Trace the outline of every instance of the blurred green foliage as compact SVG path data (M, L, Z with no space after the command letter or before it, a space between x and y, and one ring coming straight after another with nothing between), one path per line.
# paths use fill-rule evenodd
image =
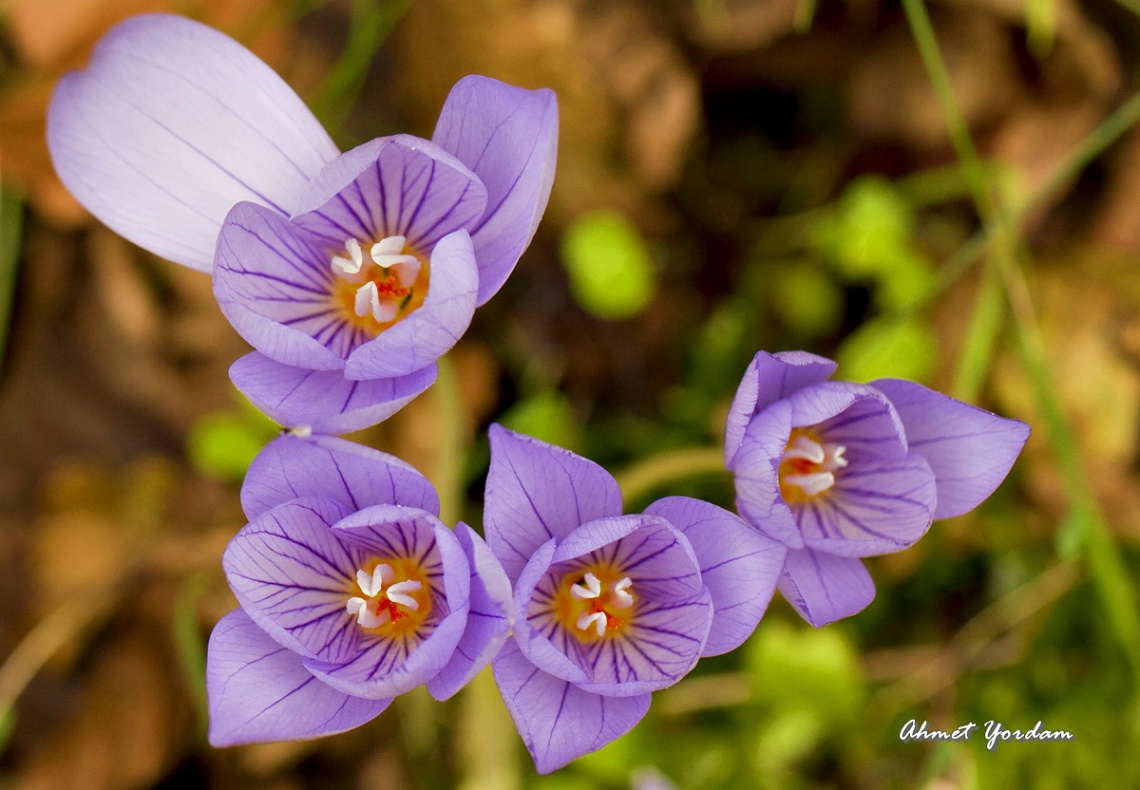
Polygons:
M566 230L561 241L561 259L570 281L571 293L580 306L589 313L601 319L612 320L630 318L641 313L653 298L656 287L653 262L641 233L630 220L618 212L602 210L588 213L577 218Z

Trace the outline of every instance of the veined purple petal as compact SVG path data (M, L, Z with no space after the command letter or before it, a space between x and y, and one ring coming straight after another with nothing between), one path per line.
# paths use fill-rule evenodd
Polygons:
M241 529L230 542L223 555L223 567L230 586L242 607L254 622L280 644L304 655L319 655L331 661L340 661L360 650L360 632L345 606L360 563L330 529L330 524L348 515L347 507L334 500L311 496L277 506Z
M434 247L431 257L430 284L423 304L397 323L358 347L350 354L345 370L346 378L365 380L403 376L433 364L457 342L469 325L475 309L475 296L478 286L478 274L470 238L465 230L459 230L441 239Z
M752 417L772 404L807 386L825 381L834 373L836 362L802 351L781 352L773 354L761 350L756 355L746 371L731 405L726 422L725 439L725 465L730 469L747 427Z
M199 23L178 16L159 14L132 17L109 31L96 47L88 69L67 75L56 88L48 114L48 141L56 171L71 193L91 212L118 233L154 253L208 273L213 265L216 240L226 213L239 201L251 201L289 215L309 182L339 151L297 95L264 63L232 39Z
M399 695L427 682L438 674L449 662L465 629L468 611L466 600L462 607L452 611L424 639L372 639L363 650L344 663L337 664L307 657L302 661L307 669L330 686L351 695L369 698L381 698Z
M778 584L781 593L803 618L813 626L821 627L858 612L864 608L873 600L875 593L874 583L860 558L844 557L808 549L788 551L783 573Z
M277 643L256 625L243 610L237 609L222 618L215 627L209 641L206 672L210 719L209 742L216 747L257 742L306 739L342 732L370 721L390 704L390 699L364 699L343 694L322 683L303 667L300 656Z
M299 202L294 223L316 243L340 251L350 237L369 244L388 236L405 236L409 245L427 256L439 240L457 230L471 227L486 209L487 192L479 178L457 159L434 143L408 135L398 135L370 141L342 155L323 169L308 187Z
M535 550L552 537L563 537L583 523L608 516L620 516L622 511L622 495L612 476L595 463L563 449L508 430L496 424L489 429L492 454L485 495L485 530L488 545L502 564L509 578L515 581Z
M350 514L333 525L332 531L338 539L363 557L408 558L419 566L430 589L432 610L417 631L397 637L364 636L360 641L360 650L342 660L330 660L322 656L306 659L305 666L326 683L348 694L370 698L380 698L396 696L430 680L449 662L465 629L469 609L470 587L470 569L461 545L455 535L434 516L426 512L392 505L375 505Z
M243 481L241 499L247 517L252 520L275 506L296 498L311 496L323 496L339 501L353 510L376 504L394 504L424 510L438 516L439 500L434 488L424 476L404 461L371 448L338 438L323 436L302 437L285 435L274 439L254 459Z
M838 471L832 488L804 503L792 506L807 546L818 551L848 557L861 557L895 552L913 544L928 530L934 513L936 496L934 476L922 455L913 449L905 459L886 461L867 458Z
M598 563L611 566L632 580L634 595L662 603L675 603L688 600L700 594L702 583L698 561L686 537L665 520L646 514L597 519L581 526L560 542L551 560L552 572L561 574L573 568Z
M591 668L591 682L576 684L580 689L613 697L630 697L672 686L693 668L704 651L713 618L713 605L708 589L702 589L698 595L688 601L668 604L652 601L637 606L636 613L618 636L591 642L583 652Z
M773 594L784 563L786 551L784 545L761 534L733 514L707 502L686 497L669 497L653 503L646 512L666 519L688 538L700 565L701 579L711 595L714 610L711 630L702 655L718 655L735 649L752 634L764 614Z
M931 465L937 487L937 506L934 513L934 519L950 518L969 511L986 499L1005 478L1029 436L1029 425L1016 420L1006 419L911 382L897 379L881 379L870 384L889 398L903 421L910 446L922 454Z
M545 596L550 597L548 572L559 540L552 538L536 550L516 581L514 597L514 638L519 648L529 661L555 677L575 683L589 682L590 678L582 651L582 642L569 633L548 613L531 621L531 607L538 587L542 585Z
M436 699L443 700L452 696L480 672L499 652L509 636L512 622L512 593L509 581L500 564L480 537L467 525L461 522L456 526L455 534L471 566L470 589L470 606L466 628L448 664L427 685L429 691Z
M223 313L237 332L260 352L279 363L315 370L344 369L346 357L359 341L359 332L346 319L341 308L334 304L332 275L320 251L294 233L287 219L274 211L249 202L243 202L234 206L225 219L218 241L214 280L214 294Z
M780 492L778 472L781 458L790 437L792 408L788 400L780 400L770 405L752 419L734 457L732 465L737 495L737 509L746 520L766 535L794 549L803 548L802 535L791 512L785 503Z
M316 434L339 434L364 429L385 420L430 386L435 380L438 368L434 364L403 377L365 381L352 381L345 379L341 371L315 371L277 363L257 351L238 359L230 368L230 380L251 402L275 421L288 427L310 427Z
M862 458L871 457L885 460L905 458L907 451L907 441L902 423L889 400L877 390L862 384L829 381L803 388L786 399L792 408L791 423L793 427L813 427L823 441L838 443L846 448L846 459L852 463L860 463Z
M538 773L547 774L562 767L579 756L599 749L627 732L643 718L649 707L651 694L628 697L608 697L584 691L567 682L546 674L526 660L516 647L508 642L492 663L495 680L523 741L534 760Z
M452 89L442 109L432 140L470 167L487 187L487 211L471 231L480 271L478 304L483 304L501 287L531 240L547 204L554 176L558 136L558 112L556 95L550 90L529 91L474 74L459 81Z
M437 600L435 604L442 614L467 606L470 595L470 568L465 554L455 534L434 515L425 511L396 505L381 504L366 507L350 514L333 524L332 528L339 541L366 555L385 557L401 557L413 560L424 572Z

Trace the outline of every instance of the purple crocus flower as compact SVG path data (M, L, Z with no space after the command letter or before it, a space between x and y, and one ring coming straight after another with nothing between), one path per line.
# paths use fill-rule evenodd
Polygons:
M494 425L490 431L492 455L486 490L485 526L488 544L514 585L514 637L492 662L495 680L539 772L548 773L624 734L646 714L653 691L672 685L692 669L700 656L724 653L740 645L754 631L772 596L784 556L783 546L752 529L733 514L708 503L679 496L658 500L641 515L622 515L622 496L613 478L601 467L572 453Z
M422 684L439 700L454 694L498 653L509 632L510 587L502 568L481 539L462 522L453 532L438 520L438 496L426 478L396 458L337 438L283 436L270 443L252 464L242 490L242 502L250 521L233 539L222 557L227 578L241 606L218 622L209 641L207 668L211 744L218 746L261 741L310 738L346 730L372 719L387 707L392 698Z
M859 557L891 553L910 546L926 532L933 520L961 515L983 502L1005 478L1029 435L1028 424L1000 417L908 381L884 378L866 385L828 380L836 368L835 362L805 352L761 353L755 355L732 404L726 426L725 461L735 475L738 510L756 528L787 546L787 558L778 587L805 620L818 627L858 612L872 601L876 588Z
M465 77L450 91L431 141L406 135L378 138L342 155L304 104L270 68L229 37L190 20L169 14L130 18L109 32L96 47L88 69L65 76L57 88L49 111L48 140L56 170L74 196L110 227L151 252L214 275L214 292L227 319L256 350L230 368L234 384L277 422L322 433L343 433L380 422L430 385L436 376L436 362L466 330L474 310L500 288L533 236L552 187L557 142L557 102L550 90L528 91L480 76Z

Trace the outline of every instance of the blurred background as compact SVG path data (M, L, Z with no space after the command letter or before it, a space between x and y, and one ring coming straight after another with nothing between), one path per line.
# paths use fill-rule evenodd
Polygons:
M576 790L587 788L1124 788L1140 786L1140 630L1135 581L1140 561L1140 1L1129 0L499 0L10 0L0 6L0 703L0 788L434 788ZM408 694L367 727L318 741L211 750L205 743L203 660L209 628L235 604L220 570L221 550L244 521L236 495L247 462L278 431L231 390L225 370L246 348L215 307L209 277L149 256L91 220L55 179L44 143L44 110L56 79L85 63L93 42L125 15L161 9L191 15L245 42L296 87L343 148L396 131L429 136L449 86L470 72L559 93L562 141L551 204L530 250L443 365L440 383L382 426L351 437L410 460L440 487L445 518L480 525L488 424L495 420L590 456L619 476L630 512L667 493L697 495L731 508L733 488L718 459L726 407L754 351L802 348L839 359L843 379L906 376L1032 425L1035 432L1006 484L974 514L938 524L913 549L869 561L879 595L863 613L819 631L805 625L779 597L743 649L705 662L679 686L657 693L649 717L628 736L550 777L538 778L487 676L446 705ZM910 718L942 730L996 719L1009 729L1069 730L1074 741L1042 743L901 743L898 733Z

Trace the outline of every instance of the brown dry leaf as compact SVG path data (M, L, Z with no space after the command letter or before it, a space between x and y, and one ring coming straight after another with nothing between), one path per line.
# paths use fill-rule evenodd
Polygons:
M114 790L150 786L166 772L177 753L173 745L185 740L193 721L169 671L163 650L143 635L130 635L114 643L101 655L85 685L72 716L48 737L40 740L22 770L18 786L23 790Z
M421 0L413 5L397 33L398 60L406 65L399 76L399 94L423 131L430 129L453 82L468 73L481 73L529 88L550 87L558 94L560 109L559 166L548 216L556 224L602 204L635 213L652 208L646 198L673 182L697 125L698 87L678 47L660 28L650 7L628 2L585 4L569 0L535 3L518 0L472 0L460 4L442 0Z
M852 120L861 133L867 136L901 142L922 150L941 149L949 144L945 119L925 71L909 29L904 22L898 22L886 33L876 37L873 47L858 63L851 77L849 95ZM935 17L935 30L959 107L967 123L973 127L993 122L1003 114L1018 91L1019 71L1007 31L999 21L983 14L948 11Z
M1108 181L1098 206L1094 223L1089 233L1089 241L1096 246L1109 248L1121 252L1140 250L1140 201L1136 200L1140 192L1140 128L1133 128L1124 139L1108 173Z
M766 47L778 38L794 31L797 10L801 0L694 0L687 6L688 30L693 39L706 48L721 52L741 52Z

